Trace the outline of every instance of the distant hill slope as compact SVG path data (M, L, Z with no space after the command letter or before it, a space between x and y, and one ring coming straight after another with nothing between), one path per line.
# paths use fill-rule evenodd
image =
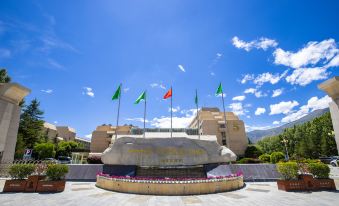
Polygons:
M313 120L313 119L322 115L327 112L329 112L329 108L324 108L326 109L322 109L316 110L301 118L295 121L282 125L281 126L265 130L254 130L250 132L247 132L247 137L254 143L263 138L263 137L279 135L280 134L284 131L284 129L292 127L295 125L303 124L304 123Z

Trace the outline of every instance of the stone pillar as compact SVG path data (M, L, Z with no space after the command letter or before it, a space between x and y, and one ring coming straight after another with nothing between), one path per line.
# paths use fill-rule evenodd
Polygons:
M318 85L318 88L324 91L332 98L333 102L330 102L329 106L333 125L335 134L335 138L337 146L338 152L339 150L339 76L336 76Z
M20 114L21 109L19 105L23 98L30 93L30 90L16 83L0 83L0 163L8 162L12 162L14 159L15 148L17 139L18 127L19 126Z

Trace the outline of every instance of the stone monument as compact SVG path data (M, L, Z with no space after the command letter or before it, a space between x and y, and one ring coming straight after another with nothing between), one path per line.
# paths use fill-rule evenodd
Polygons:
M23 98L29 94L30 90L16 83L0 83L0 163L8 162L12 162L14 159L15 148L17 139L18 127L19 126L20 114L21 109L19 105Z
M333 101L329 103L330 112L335 134L335 138L337 146L338 152L339 150L339 76L336 76L318 85L318 88L324 91L331 97Z
M135 138L126 136L117 139L112 146L105 150L101 157L103 163L110 165L131 165L151 167L180 166L203 165L213 163L222 163L234 161L236 160L236 155L225 146L221 146L215 141L191 139L183 137L181 138Z

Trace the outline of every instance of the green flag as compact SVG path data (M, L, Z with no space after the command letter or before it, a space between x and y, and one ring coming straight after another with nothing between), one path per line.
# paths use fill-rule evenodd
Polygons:
M195 104L198 105L198 98L197 89L196 91L195 100Z
M116 100L120 98L121 92L121 85L119 85L118 89L117 89L112 98L112 100Z
M215 95L217 96L217 95L221 94L221 96L223 92L222 89L222 84L220 83Z
M144 91L137 99L134 104L137 104L142 100L146 101L146 91Z

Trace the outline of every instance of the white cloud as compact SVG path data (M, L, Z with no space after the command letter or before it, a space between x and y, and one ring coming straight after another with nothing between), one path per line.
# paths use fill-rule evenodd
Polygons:
M287 114L291 112L293 108L299 105L299 103L298 102L294 100L295 101L289 101L285 102L283 101L277 104L270 105L270 111L271 109L270 115L279 114Z
M222 58L222 54L221 53L217 53L216 56L220 58L221 56Z
M256 114L257 116L265 113L266 111L266 109L264 108L258 107L255 112L255 116Z
M272 97L276 97L280 96L283 92L283 88L274 90L273 91Z
M318 80L327 79L329 75L329 73L328 71L327 73L325 68L315 67L317 68L305 68L295 69L292 74L286 77L286 81L292 84L292 85L297 84L301 86L304 86L312 82L313 81Z
M280 124L280 121L275 121L274 120L273 125L277 125Z
M55 121L52 123L57 124L58 124L58 121Z
M319 99L316 96L309 99L308 102L307 106L311 111L311 112L315 110L327 108L329 105L329 103L333 100L327 95Z
M231 108L233 113L234 112L235 114L240 116L241 115L245 115L245 113L248 113L248 110L244 109L242 103L238 102L239 103L231 103L229 106L230 110Z
M249 88L244 91L245 94L251 93L249 94L253 94L258 90L254 88Z
M211 77L212 76L215 76L215 73L214 72L210 72Z
M270 39L263 37L262 36L259 40L255 40L248 42L244 42L246 41L241 40L236 36L232 38L232 42L235 47L241 49L245 49L243 50L249 51L254 48L259 49L267 50L270 47L275 47L279 44L274 40Z
M85 135L85 136L87 139L91 139L92 138L92 134L87 134L89 135Z
M327 79L330 73L325 70L331 67L339 66L339 49L337 48L337 44L334 39L328 39L320 42L313 41L306 44L306 46L300 49L296 52L288 51L284 51L283 49L279 48L274 51L273 55L275 59L274 63L278 65L282 65L294 68L295 69L290 75L285 78L287 82L293 85L297 85L304 86L309 84L314 81L319 80Z
M319 99L318 97L312 97L308 100L307 104L300 107L299 110L293 113L287 115L283 118L282 118L281 122L287 123L290 122L297 120L305 116L310 112L314 111L315 110L327 108L332 100L329 96L325 96Z
M231 99L234 101L241 101L245 100L246 97L243 95L241 96L236 96Z
M178 65L178 67L182 72L186 72L184 67L182 66L184 65Z
M179 117L173 117L172 120L173 128L186 128L191 122L196 115L196 111L195 109L191 109L189 110L184 110L186 111L185 116ZM163 116L159 118L153 118L150 123L152 126L160 128L170 128L170 125L171 119L172 118Z
M172 110L173 113L179 112L180 110L180 106L176 106L178 107L173 107ZM169 113L171 110L171 108L168 108Z
M338 54L325 66L328 67L334 67L339 66L339 54Z
M272 74L268 72L260 74L255 78L253 82L257 85L261 86L262 85L265 83L270 82L268 83L274 84L278 83L283 77L285 77L288 71L289 70L285 70L281 75L277 73L278 74Z
M242 79L241 81L240 79L241 84L245 84L245 83L254 79L254 75L252 74L245 74Z
M47 62L49 65L50 66L57 69L62 70L66 69L64 68L66 67L55 60L51 58L49 58L48 57Z
M258 98L267 96L267 94L262 92L263 91L257 91L253 94Z
M296 52L286 51L280 48L276 49L273 54L275 59L274 61L276 65L277 64L283 65L294 68L299 68L304 67L310 65L314 65L321 62L326 63L334 57L339 51L337 48L336 43L334 39L328 39L320 42L313 41L308 43L305 47Z
M245 128L246 132L249 132L255 130L265 130L270 129L273 127L271 126L254 126L246 125L245 123Z
M52 89L48 89L44 90L43 89L39 91L49 94L53 93L53 90Z
M92 88L88 87L83 87L84 91L81 93L84 95L91 96L89 97L94 97L94 93Z
M144 120L144 119L140 117L135 117L137 118L126 118L127 121L131 121L142 122L143 124ZM145 118L145 122L147 123L150 121L146 119Z
M129 88L123 88L123 91L126 93L131 89Z
M0 58L7 58L11 57L11 51L7 49L1 48L0 49Z
M152 83L149 85L153 88L159 88L165 90L166 88L163 84L159 83Z
M216 97L223 97L221 96L225 97L228 95L225 93L220 94L216 95Z

